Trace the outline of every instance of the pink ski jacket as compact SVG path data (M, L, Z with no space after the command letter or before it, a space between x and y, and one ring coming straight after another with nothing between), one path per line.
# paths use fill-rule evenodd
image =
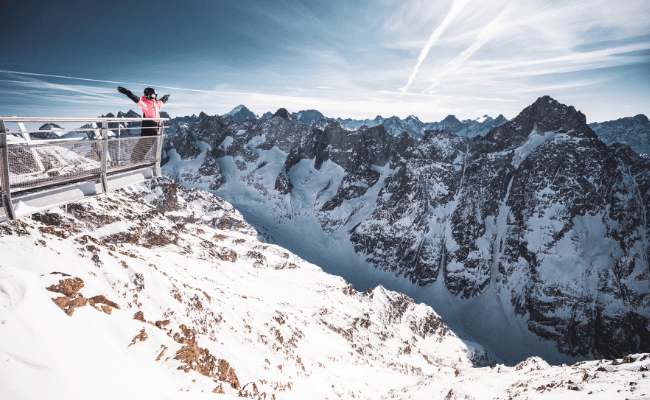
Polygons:
M147 99L145 96L142 96L137 104L142 110L145 118L160 118L160 111L163 106L164 102L161 100L155 100L155 101Z

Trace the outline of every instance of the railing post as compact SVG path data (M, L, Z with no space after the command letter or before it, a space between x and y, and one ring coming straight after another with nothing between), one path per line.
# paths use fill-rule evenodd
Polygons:
M102 123L102 140L101 163L101 172L100 177L103 190L104 193L108 193L107 173L108 151L108 121L104 120Z
M155 170L154 172L156 177L160 177L162 176L161 167L161 155L162 147L164 136L164 121L161 125L158 137L157 137L156 160L155 166Z
M15 221L16 217L11 198L11 189L9 177L9 159L7 139L7 135L4 120L0 118L0 145L2 149L2 187L3 191L2 200L4 204L6 214L8 219Z

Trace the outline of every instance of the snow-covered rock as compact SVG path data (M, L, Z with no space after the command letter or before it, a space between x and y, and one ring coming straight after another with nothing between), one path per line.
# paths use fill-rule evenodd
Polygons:
M325 116L317 110L310 109L312 110L303 110L296 113L292 113L292 116L298 121L307 125L311 125L322 119L325 119Z
M622 118L617 120L598 123L588 124L594 131L606 144L611 145L615 143L625 144L631 147L636 153L650 156L650 122L647 116L640 114L634 117Z
M523 111L516 118L490 130L487 134L470 138L445 131L426 131L419 140L405 132L393 137L382 124L350 131L336 121L322 120L307 127L285 110L266 120L237 122L204 114L189 128L198 145L204 146L199 155L189 157L172 149L164 170L185 185L210 190L209 184L187 176L194 176L210 156L220 168L214 172L221 182L214 192L228 200L267 238L331 272L342 276L361 289L382 284L433 306L449 323L478 340L501 357L513 363L538 355L552 363L603 357L619 357L631 352L650 351L650 276L649 267L650 161L620 146L607 147L588 126L584 114L545 95Z
M243 105L239 105L229 112L223 115L231 120L240 122L249 119L257 119L257 116L253 113L246 107Z

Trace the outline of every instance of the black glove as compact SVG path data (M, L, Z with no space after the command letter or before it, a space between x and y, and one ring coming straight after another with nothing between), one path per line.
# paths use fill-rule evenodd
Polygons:
M166 103L166 102L168 99L170 95L168 94L164 95L160 100L164 103Z
M138 103L140 99L127 89L120 86L118 86L117 91L127 96L128 97L137 104Z

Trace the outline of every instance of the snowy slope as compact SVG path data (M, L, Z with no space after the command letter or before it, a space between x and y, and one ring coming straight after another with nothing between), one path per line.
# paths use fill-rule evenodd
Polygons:
M265 237L365 290L380 284L433 306L449 324L513 364L537 354L553 364L602 357L612 358L650 349L650 291L648 219L650 212L650 161L615 146L607 147L587 125L583 114L546 96L522 111L519 116L481 136L469 138L442 131L427 131L420 141L403 132L395 138L381 125L350 131L337 122L323 120L309 127L298 122L285 110L266 120L236 123L202 114L194 125L167 142L165 172L187 186L211 190L231 202Z
M245 397L259 399L472 399L501 398L517 394L522 398L611 399L650 393L650 380L645 379L650 354L635 354L618 361L598 361L553 367L534 357L511 368L494 363L477 344L459 340L432 309L405 296L379 287L361 294L336 276L331 276L280 247L260 241L257 233L226 201L204 192L185 189L165 179L74 204L12 224L0 225L0 355L0 398L5 399L188 399Z
M189 191L166 179L68 206L68 212L58 210L0 227L0 246L4 255L0 267L0 396L4 399L39 398L175 398L177 392L247 394L252 398L337 398L341 395L373 399L404 383L417 384L419 378L428 374L453 375L454 368L478 366L492 362L480 346L459 340L431 308L379 287L360 294L340 278L332 276L279 247L258 241L256 232L227 202L205 192Z

